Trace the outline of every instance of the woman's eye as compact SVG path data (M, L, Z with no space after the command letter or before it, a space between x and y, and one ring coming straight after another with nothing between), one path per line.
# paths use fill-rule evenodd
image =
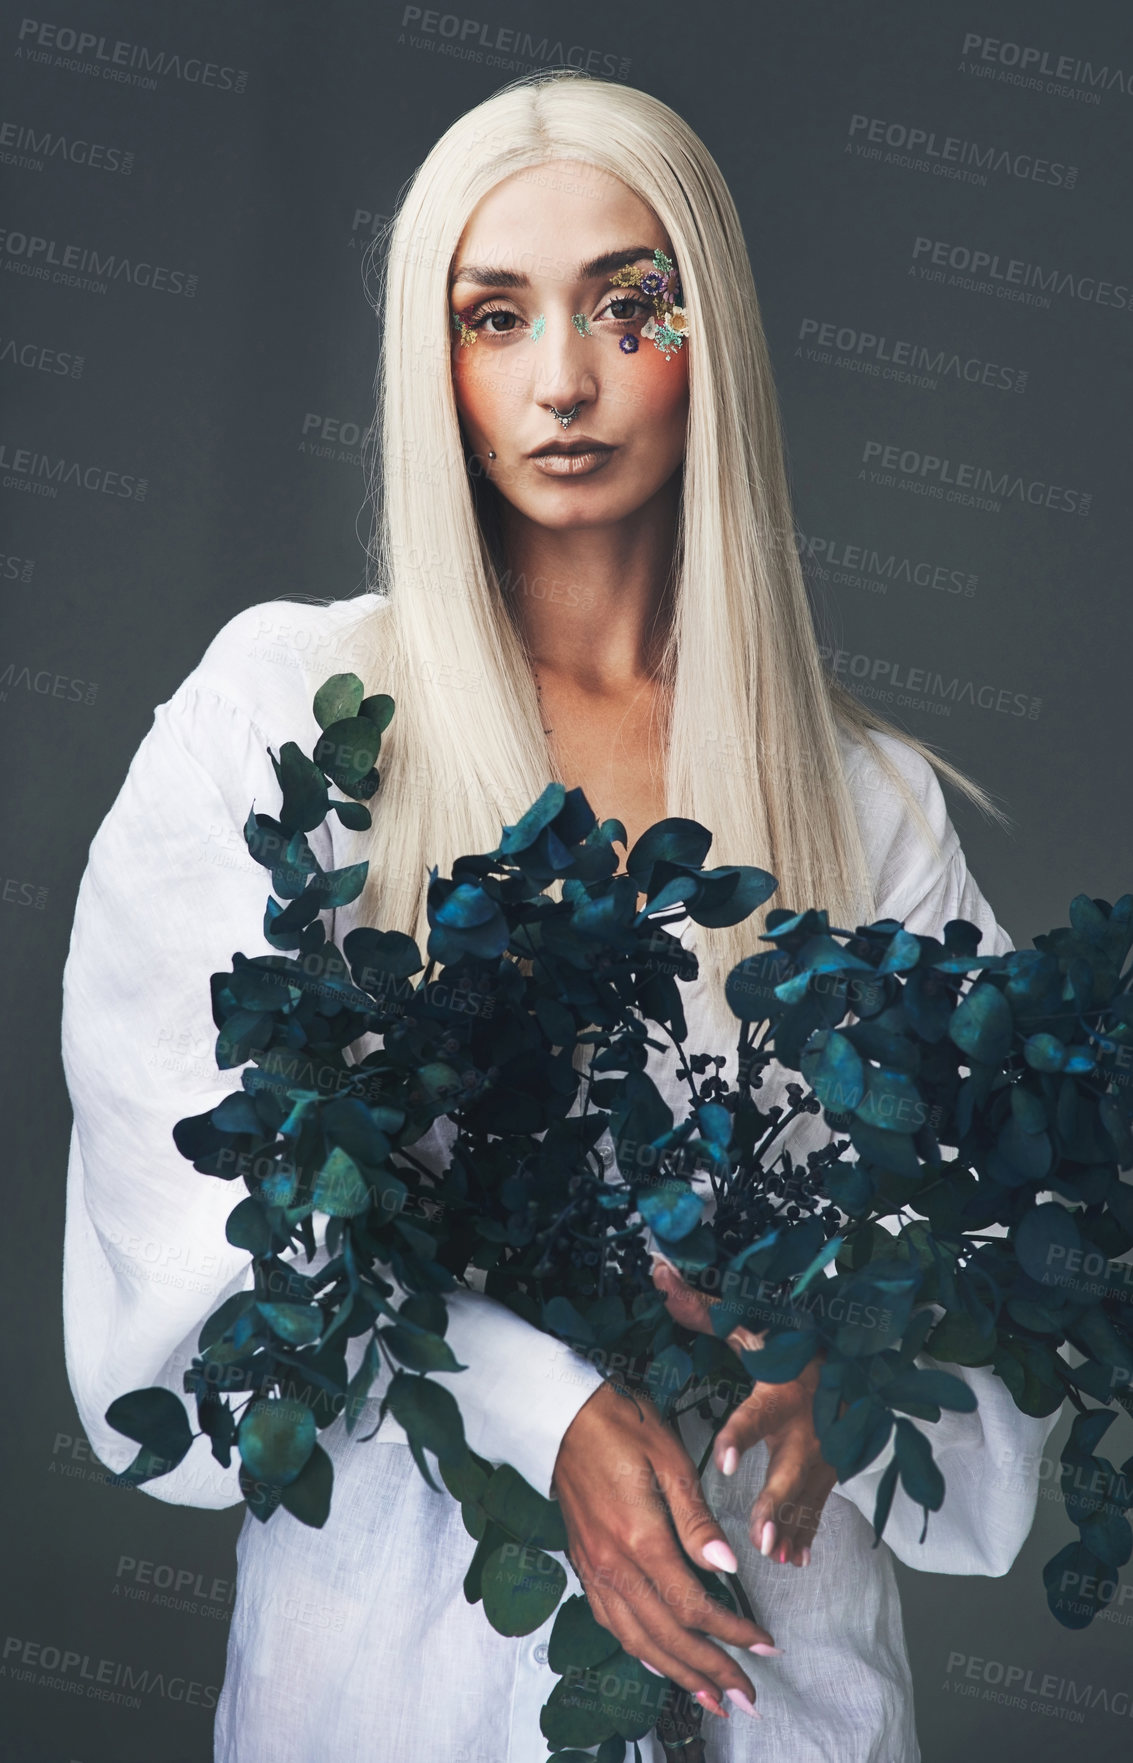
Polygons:
M622 323L633 322L652 308L650 303L635 297L626 296L613 299L604 310L617 322ZM619 313L614 311L615 306L630 309Z
M501 319L517 320L518 315L508 309L502 308L490 308L471 319L465 321L470 329L477 331L486 330L488 334L501 336L511 334L512 326L501 328L494 324L490 324L488 320Z
M469 329L484 332L489 335L502 337L514 334L520 321L520 315L507 308L491 307L464 321ZM599 319L608 317L615 324L622 325L636 322L651 313L653 303L641 298L627 295L614 297L598 315Z

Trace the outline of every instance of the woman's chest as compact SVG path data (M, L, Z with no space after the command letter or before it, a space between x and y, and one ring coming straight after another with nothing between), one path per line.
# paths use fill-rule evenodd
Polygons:
M661 702L651 686L615 698L546 683L541 693L544 729L559 772L567 788L581 788L598 819L615 818L624 823L630 847L645 829L665 816L665 724Z

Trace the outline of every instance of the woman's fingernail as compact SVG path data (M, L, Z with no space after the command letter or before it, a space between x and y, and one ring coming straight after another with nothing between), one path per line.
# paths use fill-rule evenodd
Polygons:
M776 1531L775 1523L768 1519L763 1526L760 1547L760 1552L765 1557L769 1557L774 1547Z
M646 1661L642 1658L641 1662L646 1670L660 1677L665 1675L653 1667Z
M802 1563L804 1567L809 1565L811 1560L811 1550L809 1546L804 1546L801 1551Z
M784 1540L779 1549L778 1560L780 1564L785 1564L789 1561L791 1552L789 1543Z
M738 1563L733 1552L727 1543L721 1539L714 1539L705 1545L702 1551L705 1561L722 1571L735 1574L738 1570Z
M756 1718L762 1718L755 1706L745 1693L735 1688L729 1688L725 1693L732 1702L746 1713Z
M785 1650L773 1645L766 1643L755 1643L748 1649L757 1655L766 1656L782 1656Z
M702 1690L695 1693L695 1700L708 1710L727 1719L727 1711L709 1692Z
M733 1446L729 1446L725 1451L721 1466L722 1473L726 1476L734 1474L738 1466L739 1460L738 1450Z

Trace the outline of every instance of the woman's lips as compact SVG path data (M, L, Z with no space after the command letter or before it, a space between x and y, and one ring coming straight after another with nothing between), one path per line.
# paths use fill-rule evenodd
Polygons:
M616 449L606 446L596 446L578 454L552 453L533 456L530 463L547 476L570 477L590 475L607 465Z

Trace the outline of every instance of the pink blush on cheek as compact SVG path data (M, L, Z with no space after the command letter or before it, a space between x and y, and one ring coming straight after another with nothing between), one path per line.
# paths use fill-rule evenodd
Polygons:
M664 420L688 398L688 364L684 346L667 358L650 340L643 340L633 355L618 351L619 361L624 367L616 382L617 392L625 395L648 421Z

